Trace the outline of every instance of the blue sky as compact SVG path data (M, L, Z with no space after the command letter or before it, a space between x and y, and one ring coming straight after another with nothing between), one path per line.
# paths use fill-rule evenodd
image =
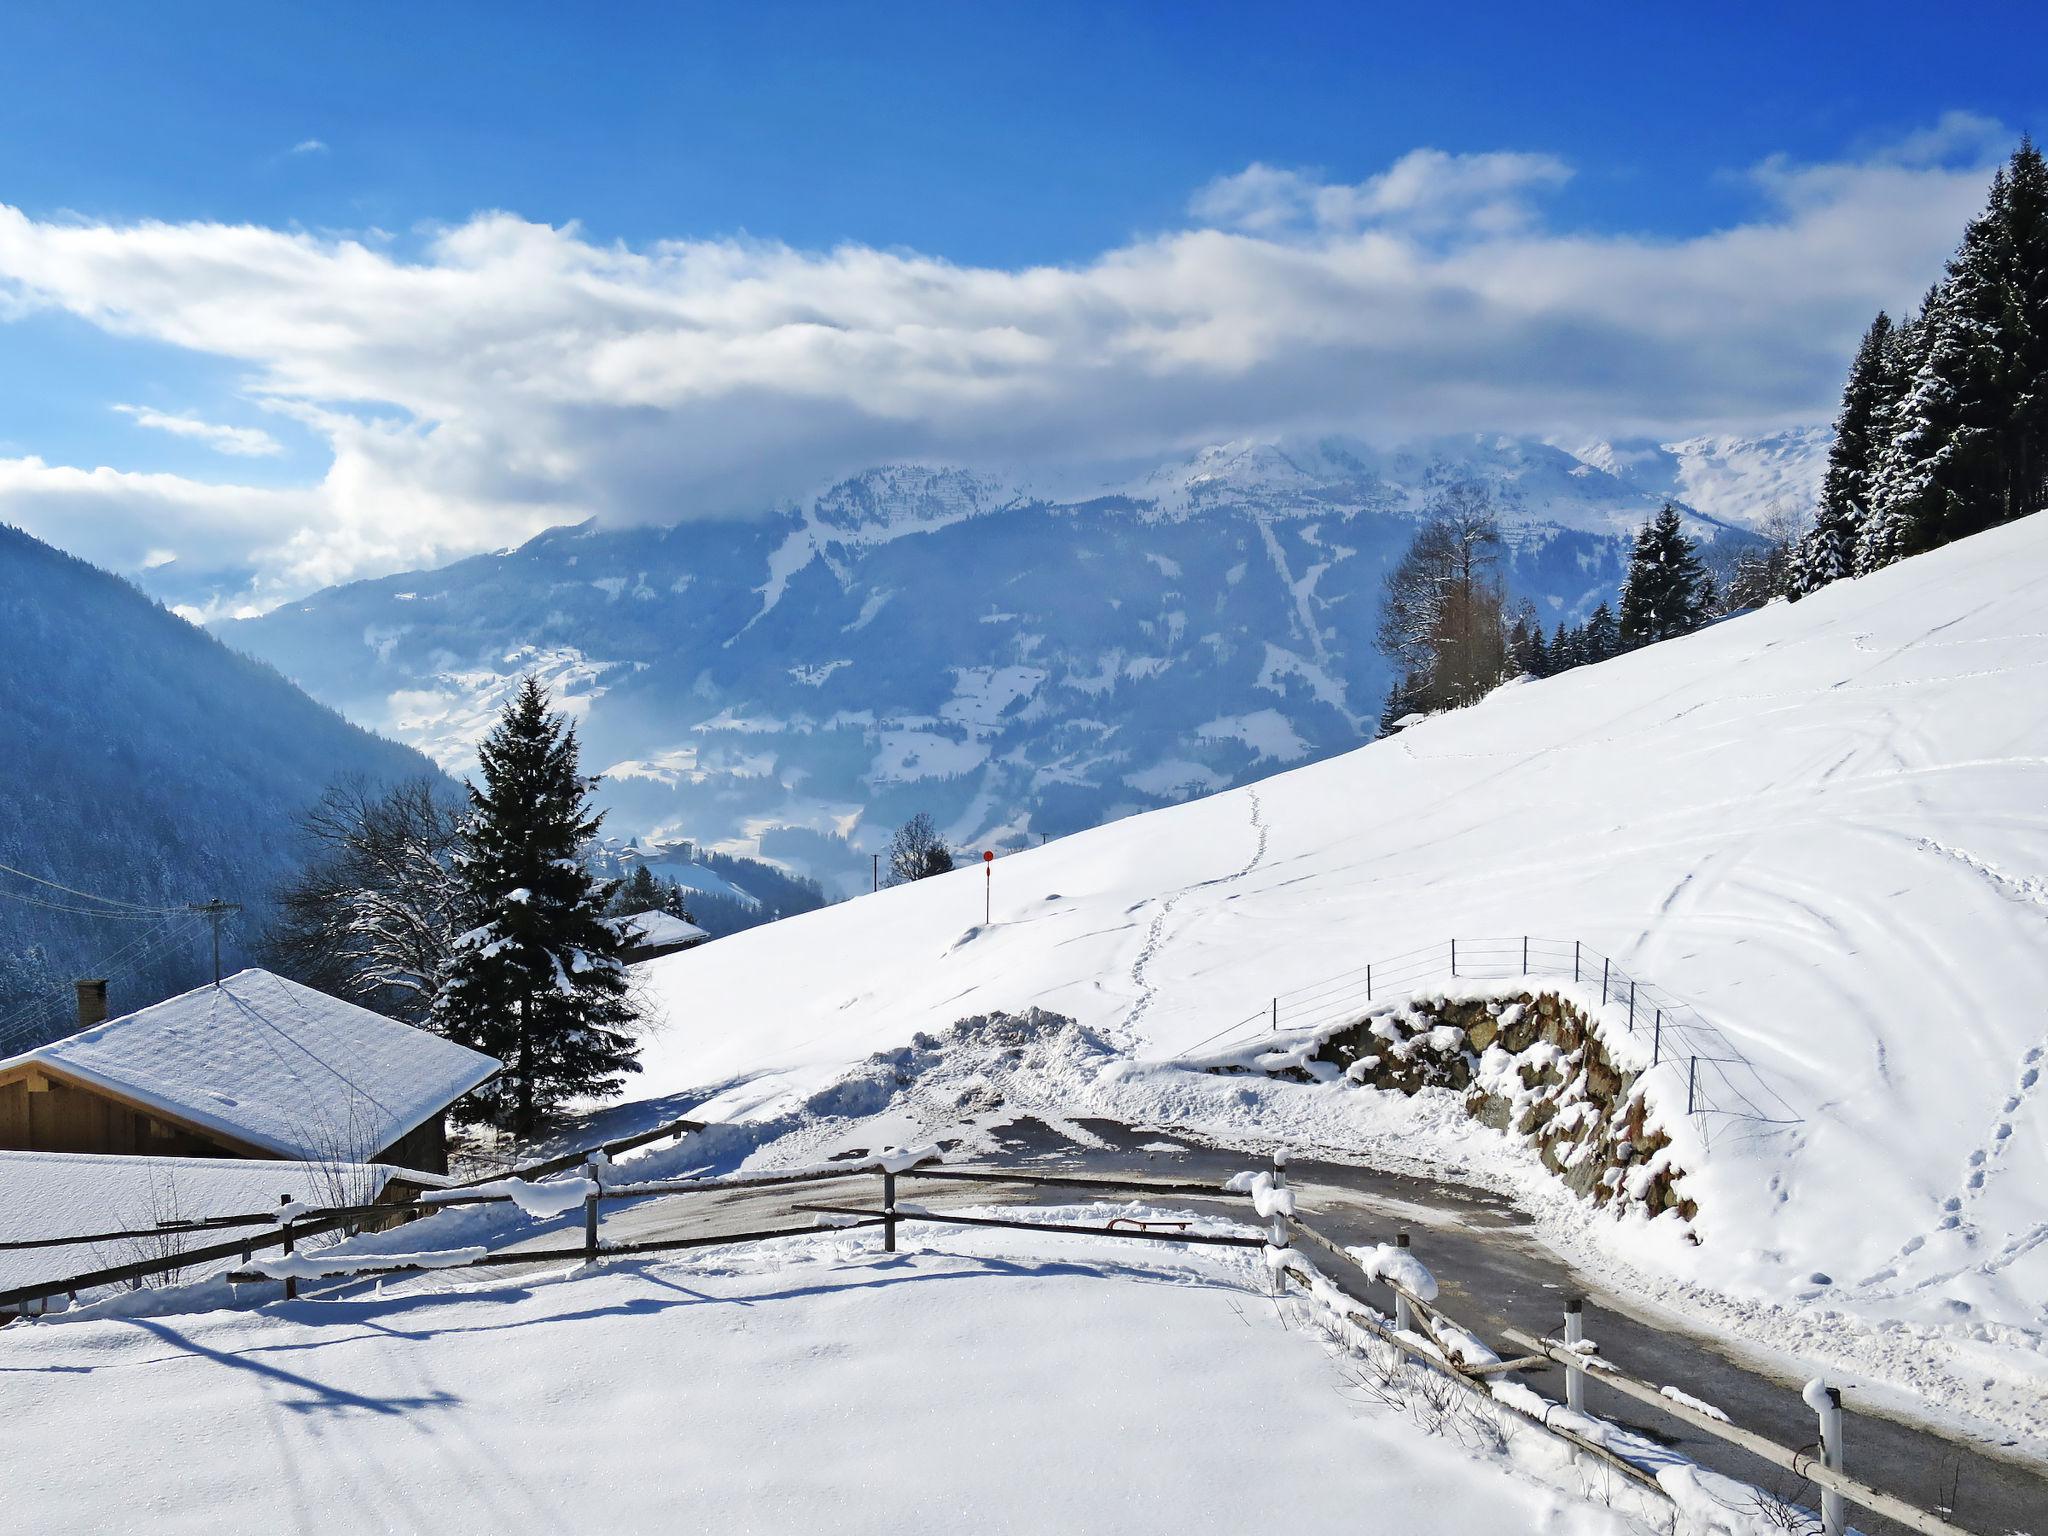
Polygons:
M283 585L463 552L566 514L653 516L754 505L874 456L1143 453L1226 432L1474 426L1570 435L1752 427L1827 414L1835 356L1876 302L1903 304L1925 285L1996 156L2048 116L2041 8L1983 3L1934 20L1923 7L792 5L591 8L453 4L413 7L15 6L0 28L0 203L24 221L14 250L0 237L0 458L43 465L0 480L0 512L119 565L164 555L246 574L295 534L331 548ZM1630 263L1642 247L1669 248L1676 279L1626 273L1637 315L1565 290L1561 269ZM1787 281L1801 325L1767 314L1732 342L1712 325L1712 307ZM1145 351L1113 397L1145 404L1108 435L1089 399L1093 357ZM497 359L499 392L427 366L426 338L447 322L443 344ZM372 481L435 536L395 541L345 502ZM1020 378L997 425L960 410L961 379ZM1504 304L1508 312L1435 348L1413 313L1457 317ZM1164 289L1172 311L1110 335L1100 316ZM1846 270L1824 301L1800 293L1799 253ZM900 258L888 273L807 259L851 245ZM484 462L508 433L552 448L527 467ZM234 488L239 511L201 507L171 480ZM1335 352L1301 344L1369 312L1381 317ZM785 423L718 454L732 416ZM627 470L586 493L574 484L597 455ZM1304 296L1364 284L1319 322ZM275 235L264 251L204 231L216 224ZM1693 316L1656 352L1662 302ZM494 209L554 241L476 222ZM130 477L58 483L52 467ZM767 458L792 464L785 482L750 472ZM1049 298L1036 267L1077 278ZM914 312L941 263L931 319ZM929 401L909 384L950 369Z

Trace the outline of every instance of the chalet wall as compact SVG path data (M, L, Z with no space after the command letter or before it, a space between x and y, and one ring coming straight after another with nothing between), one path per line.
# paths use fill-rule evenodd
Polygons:
M199 1157L244 1156L248 1153L199 1135L93 1091L54 1077L30 1072L0 1084L0 1149L50 1152ZM38 1079L47 1085L39 1090L33 1086Z
M395 1143L377 1153L370 1161L428 1173L443 1174L447 1172L447 1147L445 1129L445 1114L436 1114Z

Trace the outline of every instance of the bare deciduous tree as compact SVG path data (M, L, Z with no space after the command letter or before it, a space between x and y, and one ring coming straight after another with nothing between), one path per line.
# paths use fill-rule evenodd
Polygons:
M1506 592L1500 572L1502 538L1486 488L1471 482L1448 486L1430 509L1431 515L1400 562L1389 574L1377 643L1399 674L1397 695L1407 710L1433 710L1471 702L1502 681L1510 666Z
M299 820L308 855L298 875L278 894L279 915L264 937L265 958L275 968L310 985L415 1024L426 1021L446 969L459 922L460 888L452 869L460 838L459 812L432 779L421 777L384 789L357 777L337 781Z
M928 813L920 812L896 831L892 840L888 857L891 884L900 884L951 871L954 867L952 857Z

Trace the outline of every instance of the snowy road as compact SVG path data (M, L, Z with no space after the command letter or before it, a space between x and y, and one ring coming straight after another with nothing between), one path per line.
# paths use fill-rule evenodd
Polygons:
M1465 1186L1357 1166L1296 1158L1289 1169L1305 1215L1345 1244L1387 1241L1398 1226L1411 1230L1416 1252L1437 1278L1446 1311L1493 1343L1510 1327L1541 1335L1558 1331L1567 1294L1588 1296L1588 1331L1606 1358L1643 1379L1674 1385L1721 1408L1738 1422L1794 1447L1816 1437L1796 1372L1689 1326L1684 1319L1617 1297L1538 1244L1528 1219L1502 1196ZM1849 1469L1878 1486L1984 1533L2048 1536L2048 1469L2021 1461L2006 1447L1973 1443L1873 1411L1868 1399L1850 1391ZM1257 1159L1164 1133L1090 1120L1078 1129L1103 1145L1088 1147L1033 1118L1001 1128L1001 1161L1106 1175L1220 1181ZM839 1183L652 1200L607 1210L602 1234L614 1242L735 1232L803 1222L797 1204L878 1204L879 1180L864 1173ZM1787 1493L1789 1481L1741 1452L1594 1386L1588 1406L1719 1471ZM1028 1204L1064 1198L1061 1191L1029 1186L943 1186L906 1175L898 1198L938 1208L986 1203ZM453 1288L474 1283L474 1275L422 1276L420 1286ZM1544 1396L1562 1398L1557 1373L1535 1373L1529 1381ZM537 1249L563 1246L564 1228L555 1225L524 1243ZM1872 1536L1902 1529L1868 1515L1857 1526ZM1218 1199L1218 1212L1242 1212L1242 1201ZM1353 1271L1345 1281L1360 1288L1364 1278ZM1314 1262L1338 1269L1319 1252Z

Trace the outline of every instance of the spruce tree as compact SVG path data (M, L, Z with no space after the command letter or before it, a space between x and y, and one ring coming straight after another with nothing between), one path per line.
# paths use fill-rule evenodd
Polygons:
M644 863L636 863L631 872L617 887L610 901L610 910L616 915L624 916L641 914L661 908L663 893L661 884Z
M1889 316L1881 310L1860 343L1845 387L1813 527L1802 540L1794 559L1793 590L1801 596L1849 574L1861 523L1869 505L1870 485L1876 459L1890 432L1889 417L1895 386L1894 328Z
M1589 664L1606 660L1621 653L1622 648L1618 623L1609 604L1603 601L1595 610L1582 631L1581 648L1583 660Z
M1550 662L1553 674L1560 673L1573 669L1582 663L1581 645L1582 637L1579 630L1567 627L1561 620L1556 627L1549 648Z
M1619 630L1621 644L1629 649L1692 632L1704 624L1712 612L1713 584L1693 542L1684 532L1676 507L1667 501L1656 516L1639 531L1622 591Z
M2007 518L2028 515L2048 506L2048 164L2030 138L2025 138L2009 162L2000 214L2005 223L2011 264L2009 279L2013 331L2009 339L2012 384L2011 411L2002 452L2008 464L2011 501L2005 511Z
M581 774L575 728L548 712L548 696L530 676L479 750L483 785L471 785L459 867L470 929L458 939L451 973L437 1000L433 1021L449 1037L500 1058L505 1070L475 1095L484 1117L529 1136L545 1112L572 1096L601 1096L618 1090L626 1073L638 1070L637 1048L626 1029L633 1019L620 937L603 919L616 883L593 878L581 853L602 822L589 803L597 780Z

